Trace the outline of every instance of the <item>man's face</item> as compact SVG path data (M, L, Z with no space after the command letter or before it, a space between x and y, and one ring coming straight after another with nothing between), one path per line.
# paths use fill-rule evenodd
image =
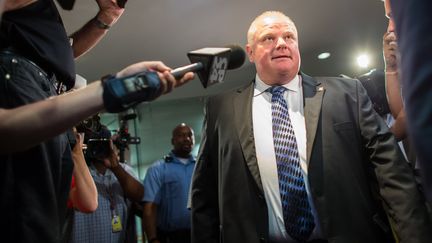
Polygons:
M395 30L395 26L394 22L391 8L390 4L390 0L385 0L384 3L386 17L389 19L388 25L387 32L394 32Z
M281 16L270 16L262 19L257 23L256 31L253 37L253 42L248 44L246 47L250 61L255 64L259 76L267 85L284 84L292 80L299 71L300 63L300 56L299 52L297 31L294 24L288 19Z
M179 126L174 130L172 140L172 144L174 147L174 151L176 155L187 157L189 156L193 148L194 142L194 135L193 131L190 127L186 126Z

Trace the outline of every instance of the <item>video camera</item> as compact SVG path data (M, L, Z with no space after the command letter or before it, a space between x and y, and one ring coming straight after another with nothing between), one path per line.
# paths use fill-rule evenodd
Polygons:
M100 121L100 117L97 113L96 115L90 117L80 122L76 127L78 133L84 133L84 139L83 143L86 144L84 151L86 158L91 160L96 159L100 160L109 157L111 152L111 147L110 143L111 137L111 133L106 126L102 125Z
M139 144L140 142L140 138L138 137L132 137L129 132L128 129L127 121L136 118L136 114L127 114L129 115L122 116L120 119L120 127L117 133L118 135L117 139L114 140L114 144L120 149L123 148L127 148L129 144Z
M84 133L85 135L85 139L84 143L87 144L88 139L89 139L95 136L100 132L102 128L102 124L100 122L100 116L98 114L91 116L91 117L80 122L76 127L78 133Z
M131 135L128 130L127 121L136 118L136 114L132 113L120 117L120 125L119 129L116 133L116 135L112 137L110 132L107 127L101 124L99 115L95 115L81 122L76 126L77 132L85 134L84 138L84 142L87 146L85 153L87 158L92 159L103 159L108 157L111 153L111 149L110 140L112 139L113 144L119 149L120 153L120 162L124 162L124 152L126 148L128 148L129 144L140 144L140 138L132 136Z
M110 139L108 138L101 138L97 139L89 139L87 143L86 155L88 158L95 159L102 159L107 158L110 156L111 150Z
M120 162L124 162L125 161L124 154L125 149L128 148L129 144L140 144L140 138L131 136L128 130L128 120L131 120L136 118L136 114L135 113L131 113L120 117L120 127L117 133L117 138L113 141L115 146L120 150Z

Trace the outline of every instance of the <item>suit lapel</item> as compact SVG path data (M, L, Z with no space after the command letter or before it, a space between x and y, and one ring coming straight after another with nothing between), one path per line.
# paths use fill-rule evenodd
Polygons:
M256 155L252 119L252 103L254 88L254 81L251 84L244 88L238 90L233 100L234 110L235 125L238 136L245 161L253 178L255 181L261 193L263 193L263 188L258 167Z
M257 185L261 193L263 193L263 189L256 157L255 145L253 132L252 115L252 103L254 87L253 81L251 84L238 90L233 100L234 112L234 121L244 158L249 170ZM316 134L321 108L323 95L325 91L321 84L309 76L302 74L302 81L304 101L304 113L306 126L307 146L307 160L309 164L312 148Z
M302 81L304 102L304 112L306 127L307 149L307 161L309 165L312 149L314 142L316 134L321 110L323 95L325 91L321 83L319 83L311 77L301 73L302 77Z

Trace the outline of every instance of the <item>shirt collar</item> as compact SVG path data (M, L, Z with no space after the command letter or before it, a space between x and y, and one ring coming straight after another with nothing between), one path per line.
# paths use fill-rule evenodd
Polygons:
M177 158L179 157L175 156L175 155L172 151L169 153L169 157L170 156L173 158L173 162L184 164ZM188 164L191 163L195 163L196 161L194 156L192 155L190 155Z
M100 176L104 177L106 176L110 176L110 178L113 174L113 172L108 168L106 169L104 174L100 173L97 169L95 165L91 161L89 168L90 168L90 172L93 177ZM120 164L117 166L121 166Z
M260 78L258 74L256 74L255 82L254 97L259 95L267 91L271 86L263 82ZM299 82L300 84L300 76L298 75L296 75L291 81L286 84L282 85L283 87L287 88L287 89L295 92L299 92L300 87Z

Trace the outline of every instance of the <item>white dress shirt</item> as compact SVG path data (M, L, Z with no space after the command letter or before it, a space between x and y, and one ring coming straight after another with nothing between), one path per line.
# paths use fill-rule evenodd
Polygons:
M266 201L268 209L269 223L269 234L271 242L297 242L288 235L285 229L280 196L276 160L273 142L272 120L271 99L273 94L265 91L272 86L265 84L256 74L256 78L252 108L254 136L257 160ZM304 116L303 99L303 92L301 82L301 78L298 74L293 80L283 86L288 90L283 94L288 106L289 114L296 138L300 160L300 165L303 175L308 198L311 206L315 221L315 228L309 239L314 239L321 238L321 234L316 211L312 201L307 174L306 143L306 129Z

